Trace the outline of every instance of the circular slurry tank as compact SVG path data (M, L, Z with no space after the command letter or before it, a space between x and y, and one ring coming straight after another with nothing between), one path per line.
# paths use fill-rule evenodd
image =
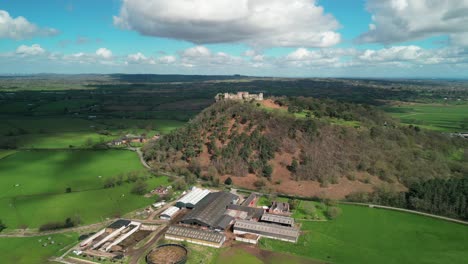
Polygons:
M188 251L184 246L176 244L163 244L152 250L146 257L146 262L149 264L184 264L186 263Z

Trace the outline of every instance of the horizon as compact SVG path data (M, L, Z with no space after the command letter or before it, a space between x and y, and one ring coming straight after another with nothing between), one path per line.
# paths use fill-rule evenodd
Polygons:
M343 3L332 0L295 0L292 5L280 0L267 1L251 0L236 1L176 0L169 2L158 0L145 1L139 0L71 1L43 1L39 8L25 0L4 2L0 7L0 75L36 74L46 72L58 74L110 74L119 72L129 74L234 75L289 77L294 78L374 78L407 79L421 78L428 79L468 79L468 29L464 26L468 20L468 13L458 12L468 9L467 1L448 1L441 3L425 0L416 1L398 0L354 0ZM428 18L421 21L422 16Z

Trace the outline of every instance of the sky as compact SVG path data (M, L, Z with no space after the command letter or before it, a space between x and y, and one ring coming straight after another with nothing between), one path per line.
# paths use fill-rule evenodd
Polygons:
M242 0L0 0L0 74L61 73L123 73L247 75L256 76L304 77L443 78L468 78L468 0Z

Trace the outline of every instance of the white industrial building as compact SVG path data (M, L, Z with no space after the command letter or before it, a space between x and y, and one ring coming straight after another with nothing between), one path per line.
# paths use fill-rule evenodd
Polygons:
M163 212L161 213L160 218L160 219L167 220L171 220L175 214L181 209L175 206L171 206Z
M210 191L206 189L202 189L195 187L193 187L191 191L183 197L177 201L176 206L180 208L188 208L193 209L197 203L210 193Z

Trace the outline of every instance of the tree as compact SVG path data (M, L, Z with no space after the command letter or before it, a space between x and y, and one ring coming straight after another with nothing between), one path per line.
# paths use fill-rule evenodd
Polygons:
M148 189L148 185L145 181L141 180L138 180L133 187L131 191L133 194L142 195L146 193Z
M231 177L229 177L225 180L224 184L229 185L233 184L232 183L232 181Z
M67 187L66 189L66 193L71 193L72 190L71 187Z
M329 207L326 212L326 216L331 219L332 219L332 220L337 218L341 213L341 209L337 207Z
M111 178L107 178L104 182L104 188L110 188L114 187L116 183L116 179L113 177L109 177Z
M292 172L293 173L295 173L297 171L298 163L296 159L293 159L291 164L292 165L288 166L288 170Z
M272 174L273 170L272 166L268 164L266 164L263 168L263 175L268 178L270 178Z

